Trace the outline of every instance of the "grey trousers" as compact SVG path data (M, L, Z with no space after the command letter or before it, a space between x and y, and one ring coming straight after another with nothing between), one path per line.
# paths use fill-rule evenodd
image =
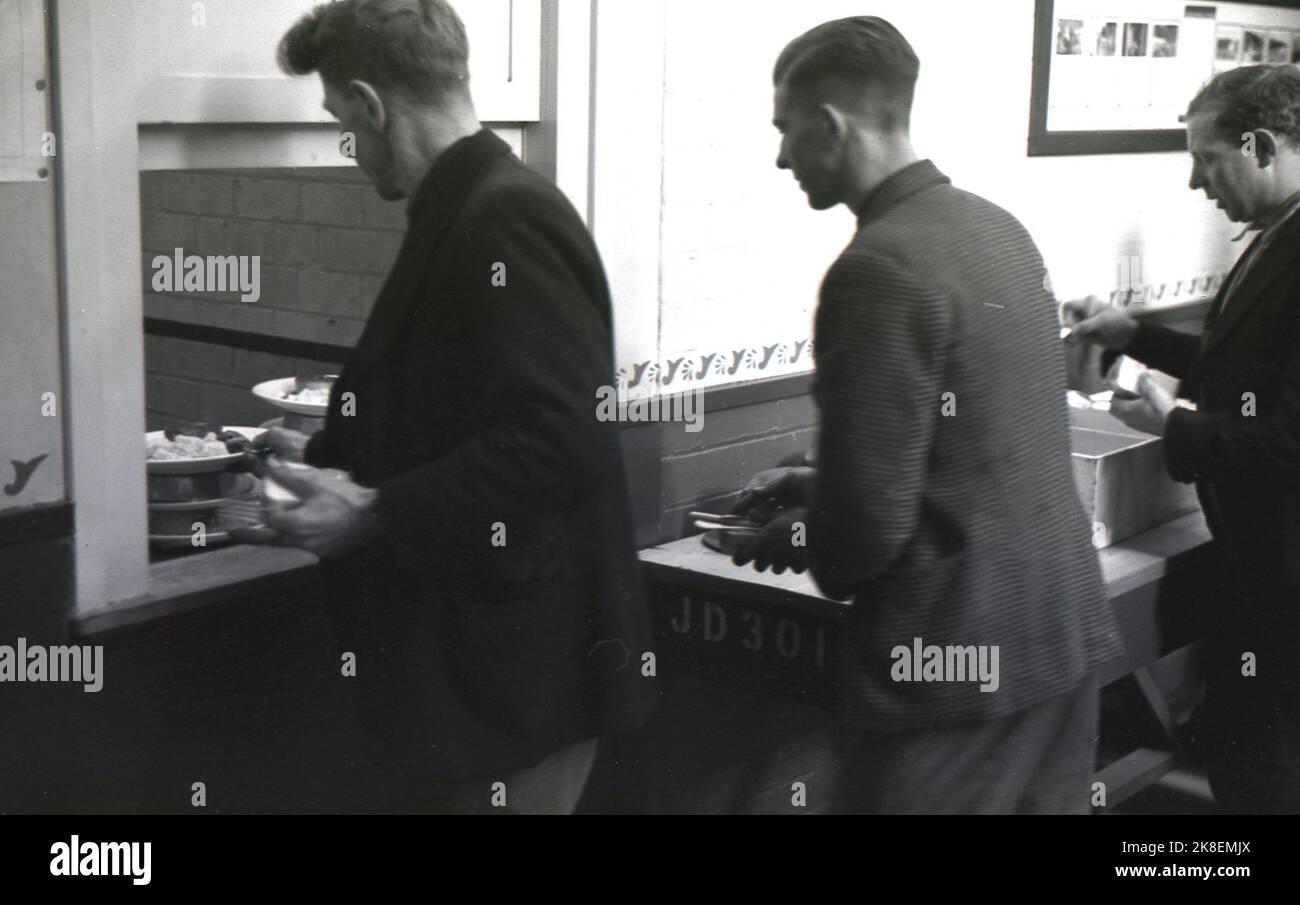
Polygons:
M1007 717L967 726L897 734L884 734L841 728L837 739L834 812L861 814L1083 814L1090 813L1099 710L1097 682L1091 678L1078 689Z

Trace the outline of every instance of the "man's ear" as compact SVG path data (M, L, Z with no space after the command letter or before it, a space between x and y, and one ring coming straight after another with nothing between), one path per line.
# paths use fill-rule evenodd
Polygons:
M366 120L375 132L382 133L385 129L387 117L387 111L383 100L375 89L366 82L359 80L351 80L348 85L349 89L362 103L364 107Z
M821 103L818 108L817 115L825 136L831 142L837 143L848 133L848 122L843 112L830 103Z
M1254 155L1258 162L1258 167L1262 168L1271 165L1278 152L1278 140L1274 133L1266 129L1255 129L1254 134Z

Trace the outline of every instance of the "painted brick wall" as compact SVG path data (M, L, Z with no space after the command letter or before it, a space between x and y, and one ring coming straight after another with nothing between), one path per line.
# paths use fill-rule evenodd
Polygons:
M381 201L355 168L313 168L291 170L222 172L204 171L162 171L141 173L142 236L146 315L150 316L341 345L353 344L398 248L405 219L403 204ZM252 303L240 302L236 293L157 293L152 290L153 260L157 254L171 255L177 246L197 255L258 255L261 263L261 299Z
M399 246L405 219L403 204L381 201L358 169L329 167L288 170L160 171L141 173L142 237L146 316L349 347L355 343ZM251 396L248 388L263 380L297 374L335 373L337 366L152 335L146 342L148 427L156 429L198 419L235 424L258 424L279 412ZM153 291L154 258L179 248L196 255L257 255L260 259L261 297L247 304L232 292L167 293Z

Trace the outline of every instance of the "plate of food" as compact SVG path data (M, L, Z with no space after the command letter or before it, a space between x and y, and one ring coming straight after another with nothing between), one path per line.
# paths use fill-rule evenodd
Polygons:
M180 475L221 471L240 459L255 439L264 432L261 428L233 426L229 427L202 425L181 431L152 431L145 434L147 470L149 474Z
M252 392L260 398L286 411L296 414L322 418L326 415L331 389L338 375L320 375L304 377L288 377L263 382L253 387Z

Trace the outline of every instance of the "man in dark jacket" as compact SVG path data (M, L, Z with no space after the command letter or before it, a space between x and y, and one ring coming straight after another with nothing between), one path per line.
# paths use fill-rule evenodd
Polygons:
M1209 614L1202 645L1208 687L1200 734L1216 804L1226 812L1293 813L1300 811L1300 266L1300 73L1288 66L1250 66L1215 76L1189 105L1187 126L1192 165L1190 188L1204 191L1230 218L1261 232L1242 254L1214 300L1199 338L1145 323L1095 300L1066 304L1074 323L1072 339L1093 341L1133 357L1182 381L1178 394L1198 404L1196 412L1179 406L1153 379L1142 380L1143 399L1113 402L1111 411L1131 426L1163 437L1168 469L1174 479L1195 483L1210 528L1231 570L1226 598Z
M1096 669L1121 651L1117 627L1102 590L1099 568L1071 471L1063 365L1054 302L1044 288L1044 265L1029 235L1009 213L954 186L929 160L918 160L907 132L918 61L903 36L878 17L857 17L823 24L790 43L775 65L775 125L783 133L778 166L791 170L816 210L847 204L859 218L855 236L824 278L815 323L816 395L821 415L816 468L761 475L739 508L774 502L788 505L737 559L811 570L825 593L854 600L841 635L840 809L869 812L1087 812L1089 805L1097 720Z
M555 187L523 166L503 141L479 125L468 90L466 33L453 10L442 0L353 0L317 7L282 39L281 64L292 73L320 72L326 107L355 141L356 160L384 199L407 199L408 231L361 338L333 387L325 429L309 439L275 431L264 443L289 457L350 472L350 479L272 466L269 473L305 499L266 518L289 542L320 554L334 592L340 644L357 657L356 677L364 712L406 802L420 809L571 811L591 765L595 738L634 731L646 714L652 680L640 674L650 637L628 514L623 468L614 425L596 420L598 391L613 381L610 298L598 252L575 211Z

